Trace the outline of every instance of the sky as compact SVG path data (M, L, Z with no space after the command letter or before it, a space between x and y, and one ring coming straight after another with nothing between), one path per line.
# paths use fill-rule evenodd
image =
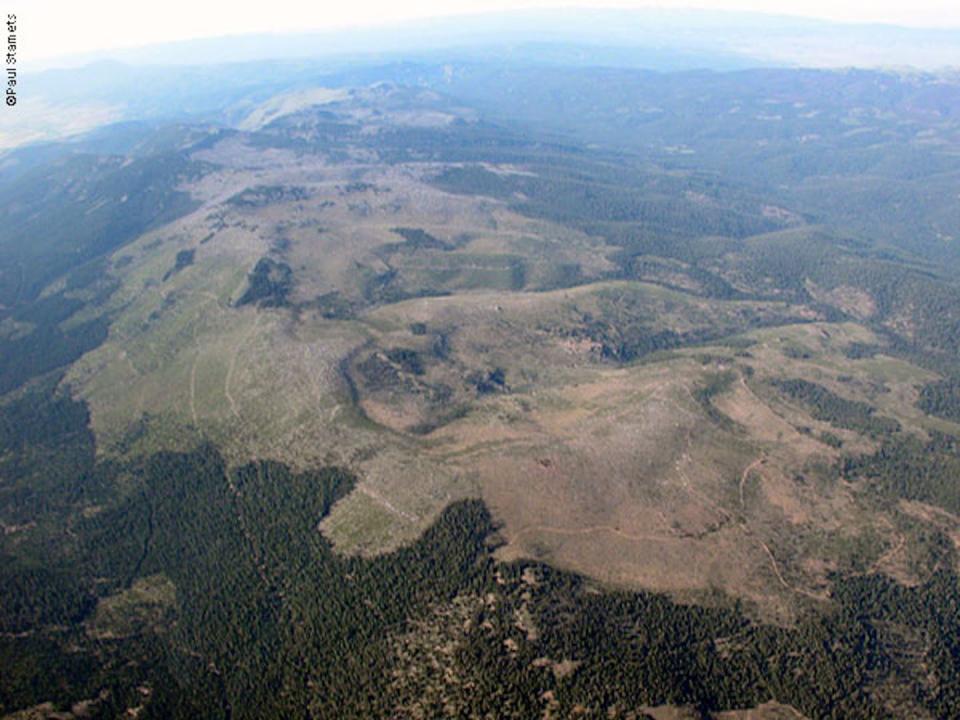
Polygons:
M169 0L142 2L121 0L1 0L0 13L16 12L18 19L18 43L21 64L49 64L54 57L206 37L260 33L298 32L386 24L405 20L508 10L558 7L629 8L692 8L759 12L818 18L846 22L877 22L916 27L960 27L960 0L763 0L275 0L252 2L245 0Z

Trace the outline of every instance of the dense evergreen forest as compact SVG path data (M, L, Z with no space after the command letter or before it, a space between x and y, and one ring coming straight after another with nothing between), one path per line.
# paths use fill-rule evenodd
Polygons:
M921 390L919 406L925 412L955 421L960 421L960 378L951 377L927 385Z

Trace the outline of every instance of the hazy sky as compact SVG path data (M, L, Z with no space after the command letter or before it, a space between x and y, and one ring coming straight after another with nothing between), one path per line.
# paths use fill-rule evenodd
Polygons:
M960 27L960 0L769 0L434 0L270 0L253 3L243 0L45 0L7 0L5 12L16 11L19 17L20 53L22 63L64 55L202 37L252 33L318 30L349 26L381 24L407 19L523 8L545 8L561 6L638 8L643 7L681 8L694 7L716 10L742 10L815 17L844 21L881 22L913 26Z

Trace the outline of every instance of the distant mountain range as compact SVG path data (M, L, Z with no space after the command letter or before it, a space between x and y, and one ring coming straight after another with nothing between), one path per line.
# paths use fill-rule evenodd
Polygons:
M665 70L708 67L722 69L761 65L781 65L815 67L860 66L878 67L907 66L929 69L960 65L960 29L910 28L877 24L852 24L768 14L698 10L557 8L437 18L385 25L289 34L260 34L208 38L111 51L67 59L57 65L82 65L106 58L132 64L183 65L257 61L268 59L311 59L371 55L382 61L400 53L409 58L431 59L438 52L468 58L502 58L564 64L631 66Z
M700 69L720 71L764 67L864 67L952 74L960 65L960 29L921 29L879 25L857 25L752 13L725 13L696 10L571 10L529 11L431 19L386 26L294 34L272 34L216 37L60 58L23 71L19 112L0 115L0 149L73 135L107 123L125 120L203 118L241 98L267 98L279 92L314 86L320 77L328 86L340 75L375 75L373 68L396 63L437 65L445 63L557 67L614 67L669 72Z

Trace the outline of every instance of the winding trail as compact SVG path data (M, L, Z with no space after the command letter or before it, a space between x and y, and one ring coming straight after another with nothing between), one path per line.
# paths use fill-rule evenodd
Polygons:
M739 497L741 509L745 509L745 502L744 487L750 473L755 469L762 465L765 461L765 458L762 454L746 467L742 473L739 484Z
M766 553L770 561L774 573L780 583L784 588L818 601L829 601L828 595L819 594L800 588L794 586L787 582L780 571L775 557L766 542L758 538L758 542Z
M907 538L904 533L900 533L891 521L886 517L881 517L891 532L896 533L899 538L895 546L883 553L871 566L871 572L881 572L881 567L902 550L906 543Z
M758 543L764 551L768 558L773 572L781 586L795 593L800 594L818 601L829 601L829 596L816 593L792 585L785 579L780 570L779 565L771 549L763 539L756 537ZM751 472L756 471L762 476L758 468L766 461L766 457L761 454L743 470L739 484L739 493L741 509L745 509L744 485ZM741 528L746 535L753 535L746 523L745 519L741 519Z
M872 569L875 571L879 570L880 566L887 562L902 550L906 543L906 535L900 534L896 545L881 556L874 564Z
M687 493L698 499L706 506L723 518L724 523L729 522L732 518L732 514L701 491L692 485L689 478L683 468L684 463L691 462L691 458L688 452L684 452L682 456L676 460L674 464L675 470L683 482L683 486ZM692 439L688 431L688 447Z

